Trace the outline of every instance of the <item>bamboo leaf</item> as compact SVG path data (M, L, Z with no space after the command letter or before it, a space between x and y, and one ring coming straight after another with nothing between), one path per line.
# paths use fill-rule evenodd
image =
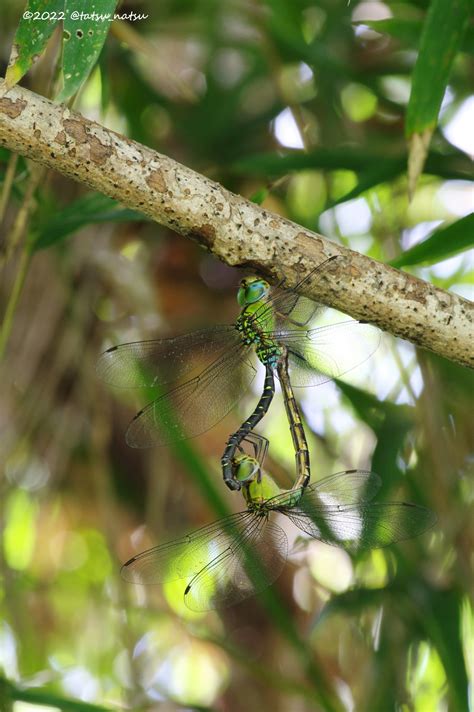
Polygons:
M413 195L417 180L422 171L432 134L436 126L440 108L454 59L460 47L472 7L470 0L432 0L424 23L420 41L420 49L413 73L411 92L406 114L406 135L409 140L409 157L408 166L409 194Z
M381 401L371 394L359 388L337 380L337 385L362 420L368 424L377 436L377 443L372 460L372 469L380 475L389 488L393 487L399 479L400 473L398 458L408 432L412 429L414 421L414 409L406 405L398 405L388 401Z
M33 245L33 251L44 249L63 240L79 229L90 224L109 222L141 221L149 219L142 214L129 209L123 208L114 200L106 196L94 193L90 193L72 202L56 213L40 226L35 233Z
M3 707L2 703L6 704L11 701L25 702L33 706L46 707L52 707L56 708L62 712L111 712L110 708L105 707L77 699L68 698L44 688L34 687L22 688L15 685L4 678L0 677L0 709L10 709L7 706Z
M432 264L474 246L474 212L457 221L432 233L429 237L422 242L414 246L390 262L393 267L400 267L422 263L427 264Z
M383 34L386 34L399 41L404 45L412 47L418 47L423 26L423 20L392 17L380 20L364 20L361 24L366 25L372 29ZM468 27L465 33L461 46L462 51L472 54L474 51L474 33L473 28Z
M101 51L110 27L117 0L96 0L92 3L88 0L65 0L64 38L63 45L63 87L57 99L59 101L64 101L71 97L80 87L89 75L95 64Z
M64 0L29 0L25 9L22 14L15 34L8 66L5 77L5 82L8 88L14 86L25 74L28 70L39 58L42 54L52 33L59 22L64 8Z
M420 624L425 630L427 635L433 642L437 649L449 681L449 688L453 710L469 710L468 693L469 684L464 660L463 647L461 639L461 618L460 614L462 601L458 592L454 590L434 590L425 590L423 605L420 609Z

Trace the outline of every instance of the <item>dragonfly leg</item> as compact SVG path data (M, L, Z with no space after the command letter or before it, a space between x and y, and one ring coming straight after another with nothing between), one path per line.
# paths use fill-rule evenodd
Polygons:
M254 458L259 462L260 466L262 466L268 452L269 446L269 440L263 436L253 432L251 432L243 439L253 446Z
M224 481L231 490L241 490L241 484L235 476L234 467L234 459L236 451L239 447L241 442L247 437L266 413L274 396L275 390L275 385L273 367L268 363L265 365L266 371L264 387L262 395L254 411L235 433L231 436L227 442L225 450L221 460Z

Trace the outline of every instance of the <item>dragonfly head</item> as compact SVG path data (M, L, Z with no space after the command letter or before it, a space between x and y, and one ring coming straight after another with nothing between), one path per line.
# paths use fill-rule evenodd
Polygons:
M254 276L242 279L238 292L237 299L239 306L244 307L256 303L269 294L270 286L264 279Z

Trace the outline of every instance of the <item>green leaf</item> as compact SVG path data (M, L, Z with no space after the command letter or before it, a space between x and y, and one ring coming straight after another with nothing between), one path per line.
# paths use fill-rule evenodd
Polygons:
M87 0L65 0L65 11L63 49L63 87L57 98L58 101L64 101L71 97L80 87L89 75L98 58L110 28L117 0L95 0L91 2Z
M423 27L423 20L392 17L381 20L364 20L361 24L366 25L377 32L389 35L403 44L410 47L417 47L419 43ZM473 28L468 27L466 31L461 45L461 49L470 54L474 53L474 35Z
M425 591L424 599L419 607L420 613L420 623L424 628L428 637L432 640L437 649L449 681L449 691L454 705L449 709L458 710L469 710L468 693L468 681L461 638L461 612L462 598L456 590L435 590L431 589Z
M360 180L367 184L380 175L380 182L403 172L407 157L405 152L395 156L379 153L375 153L366 147L355 149L351 147L331 149L318 149L308 153L301 151L291 151L282 156L276 153L265 153L250 155L235 162L232 167L236 174L253 174L278 177L293 171L311 169L334 170L344 169L360 173ZM471 179L472 175L472 163L466 156L457 151L447 155L431 151L426 162L426 172L446 178Z
M407 109L406 124L406 136L410 137L413 133L421 133L427 129L435 129L439 111L455 56L459 49L472 8L471 0L432 0L422 31L419 52L413 73L411 93Z
M405 266L418 264L422 263L427 264L432 264L474 246L474 212L445 227L442 227L433 233L426 239L422 242L414 246L390 262L391 265L398 268Z
M31 687L23 688L9 681L0 674L0 709L5 712L14 708L11 705L14 701L25 702L32 706L49 707L53 707L64 712L110 712L110 708L106 708L102 706L80 700L71 699L63 696L43 687Z
M384 483L390 488L399 480L400 474L398 463L398 456L403 446L406 436L414 424L414 408L404 405L397 405L389 401L381 401L369 393L356 387L340 381L335 381L345 397L351 404L361 419L371 427L377 438L377 443L372 460L372 469L382 477Z
M374 165L359 173L357 185L351 190L334 200L328 202L325 209L328 209L345 202L356 198L368 190L376 186L394 179L403 172L404 165L402 159L396 159L389 160L378 162Z
M261 205L268 196L269 192L268 188L267 187L263 187L259 189L249 198L251 202L252 202L258 205Z
M32 65L42 54L50 37L60 20L61 14L64 8L64 0L29 0L25 9L22 14L15 34L8 67L6 71L5 81L8 87L14 86L24 75ZM48 19L40 19L43 12ZM37 12L39 17L35 19ZM57 18L53 19L56 14Z
M354 615L364 612L371 606L380 606L385 602L390 594L390 588L362 588L353 589L334 595L321 610L314 620L313 626L317 627L333 614Z
M408 169L409 191L412 195L418 178L422 171L432 134L436 126L440 108L454 59L460 47L472 8L471 0L432 0L427 13L420 40L420 47L412 78L411 92L407 110L405 132L410 141Z
M97 193L90 193L70 203L41 225L35 233L33 251L44 249L63 240L77 230L90 224L106 222L120 222L149 220L146 216L132 210L120 207L119 203L111 198Z

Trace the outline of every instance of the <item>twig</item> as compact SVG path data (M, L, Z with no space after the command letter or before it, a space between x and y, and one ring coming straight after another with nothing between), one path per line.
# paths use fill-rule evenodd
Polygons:
M112 197L197 242L230 265L249 265L273 278L285 277L289 287L294 286L302 276L331 255L339 255L344 258L326 278L305 286L301 293L405 339L463 365L474 366L472 343L474 308L472 303L405 272L400 271L348 249L237 196L216 183L173 160L23 88L15 87L6 93L0 85L0 144Z

